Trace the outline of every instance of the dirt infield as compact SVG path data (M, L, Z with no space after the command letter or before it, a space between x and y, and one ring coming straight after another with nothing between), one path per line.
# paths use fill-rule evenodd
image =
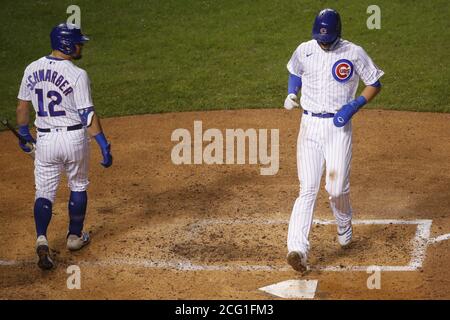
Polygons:
M18 148L10 132L0 132L1 166L0 200L0 299L73 299L274 299L257 288L290 279L319 279L316 299L418 299L450 299L450 240L429 241L450 231L450 114L442 114L362 110L353 121L354 139L351 186L352 203L356 220L354 245L345 250L338 247L327 196L322 186L317 203L314 226L312 231L311 272L301 277L285 264L287 223L298 189L295 155L300 112L277 109L177 113L104 119L105 130L112 143L115 165L106 171L99 165L100 153L94 142L92 150L88 211L86 229L91 231L92 243L82 251L72 254L65 249L68 191L64 179L59 190L49 231L49 239L58 267L50 272L42 272L37 268L34 247L35 236L33 214L34 187L32 161ZM193 131L193 120L203 120L203 129L249 128L280 129L280 169L276 176L260 176L260 165L173 165L171 158L173 129L184 128ZM366 285L368 274L363 270L370 265L385 266L380 289L369 290ZM73 264L81 267L81 290L68 290L66 267Z

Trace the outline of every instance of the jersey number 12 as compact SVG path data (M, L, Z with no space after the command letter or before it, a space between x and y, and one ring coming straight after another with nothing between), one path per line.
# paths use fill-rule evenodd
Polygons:
M35 89L35 92L38 98L38 116L43 117L50 115L50 117L53 117L62 116L66 115L65 111L61 110L59 111L55 111L55 106L60 104L62 102L62 98L61 96L58 92L51 90L53 91L48 91L47 96L51 101L49 102L48 107L48 114L44 109L44 97L43 90L41 89Z

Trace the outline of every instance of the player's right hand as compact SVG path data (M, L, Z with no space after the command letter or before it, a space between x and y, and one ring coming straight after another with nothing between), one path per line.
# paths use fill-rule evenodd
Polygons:
M28 125L24 125L19 127L19 134L22 138L23 139L19 139L19 146L24 152L29 153L33 151L36 141L29 131Z
M111 154L111 144L107 143L109 144L104 148L101 149L103 157L103 162L102 160L101 165L107 168L111 166L113 161L113 158Z
M284 104L284 108L288 110L292 110L295 107L299 107L299 105L297 102L297 97L293 92L286 97Z

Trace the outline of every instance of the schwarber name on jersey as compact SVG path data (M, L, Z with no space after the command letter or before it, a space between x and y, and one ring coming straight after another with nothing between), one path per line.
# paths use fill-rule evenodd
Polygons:
M94 106L93 105L91 94L89 77L86 72L72 63L71 61L59 59L51 56L45 56L31 63L25 70L19 91L18 99L27 101L31 101L36 112L35 126L39 128L50 128L70 126L80 124L81 121L77 110Z
M299 45L293 54L286 67L290 73L302 78L301 97L300 102L303 109L316 113L335 113L345 104L354 99L360 78L367 85L374 84L385 73L375 65L364 49L346 40L341 40L332 51L325 51L318 44L316 40L310 40Z

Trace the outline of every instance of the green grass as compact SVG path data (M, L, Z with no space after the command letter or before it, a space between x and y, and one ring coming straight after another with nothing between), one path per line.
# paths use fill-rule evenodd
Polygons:
M343 37L363 46L372 58L386 73L382 80L385 89L368 107L401 110L450 112L449 89L450 80L448 60L450 49L449 0L413 1L395 1L381 0L374 2L381 7L381 30L368 30L366 26L367 8L374 1L317 1L261 0L243 1L221 0L103 1L77 1L81 8L83 29L93 40L85 46L84 57L78 64L87 70L92 81L94 103L102 116L195 110L281 107L286 93L287 77L286 64L298 43L309 39L314 15L319 9L330 6L339 10L343 19ZM0 81L0 117L14 118L17 91L24 68L31 61L49 52L49 32L52 26L67 18L66 9L72 1L5 1L1 5L0 44Z

